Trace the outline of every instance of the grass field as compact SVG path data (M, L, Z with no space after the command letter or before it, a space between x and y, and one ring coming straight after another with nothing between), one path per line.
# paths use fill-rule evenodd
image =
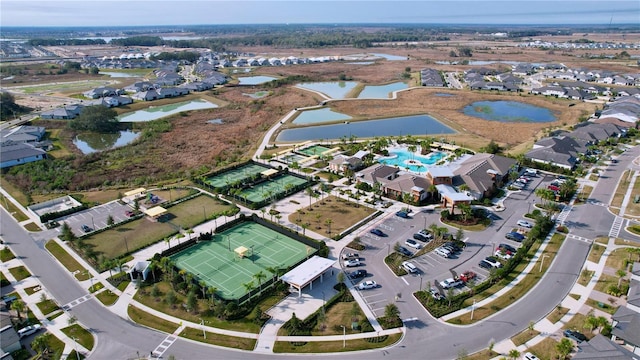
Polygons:
M640 202L636 203L634 201L635 196L636 196L640 195L640 179L639 181L637 177L636 180L633 186L632 194L627 205L625 212L626 215L635 216L640 216Z
M261 173L269 169L269 168L261 165L252 163L238 168L234 169L206 178L205 182L214 187L215 188L221 188L252 177Z
M157 242L177 232L176 228L165 222L152 222L144 217L113 228L87 237L84 241L95 249L94 250L108 258L116 258L121 256L129 250L138 249ZM210 214L232 209L233 206L208 196L202 195L168 208L168 212L174 217L169 221L185 230L204 221L204 214Z
M329 196L323 200L318 201L310 207L306 207L293 213L289 217L289 221L298 225L307 224L308 228L320 233L321 232L328 235L335 234L339 234L367 217L375 212L375 210L363 205L359 205L355 203L333 196Z
M400 340L402 334L392 334L385 338L380 342L369 342L364 339L347 340L346 342L338 341L308 342L301 346L295 345L289 342L281 341L276 341L273 350L274 353L316 353L339 352L345 352L380 348L389 346Z
M256 339L248 338L236 337L220 334L210 332L206 332L206 339L202 330L188 327L181 332L179 336L189 339L214 345L250 351L254 349L257 341Z
M620 180L610 204L611 207L615 207L619 208L622 204L625 195L628 189L630 178L630 170L625 170L623 174L621 175Z
M4 207L6 211L19 222L24 221L29 219L23 212L4 196L5 195L0 194L0 206ZM3 182L3 187L4 185L7 182Z
M183 269L192 274L197 278L218 289L218 295L225 299L239 299L248 293L250 289L260 287L262 282L275 276L273 272L268 270L288 268L314 253L314 249L263 226L252 222L244 222L222 233L215 235L213 240L201 242L170 257L179 269ZM245 256L241 258L235 250L241 247L245 247L247 251ZM259 273L265 276L261 279L255 277Z
M27 86L20 86L12 87L13 90L27 94L42 93L65 92L80 92L85 91L102 86L106 86L112 83L111 81L101 80L83 80L79 81L65 82Z

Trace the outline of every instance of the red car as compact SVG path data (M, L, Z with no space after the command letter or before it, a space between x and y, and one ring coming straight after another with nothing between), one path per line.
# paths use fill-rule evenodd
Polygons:
M554 185L550 185L549 184L548 189L554 191L558 191L561 189L558 186Z
M134 216L134 212L127 210L126 212L125 210L125 214L127 217L131 217Z
M459 279L466 283L467 282L470 280L474 279L476 276L476 275L474 272L470 271L464 271L459 277Z

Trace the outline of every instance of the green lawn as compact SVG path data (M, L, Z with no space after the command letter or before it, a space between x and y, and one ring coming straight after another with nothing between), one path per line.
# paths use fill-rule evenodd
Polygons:
M10 249L6 246L0 250L0 261L2 262L6 262L11 260L15 258L15 256Z
M206 332L206 339L202 330L203 329L197 329L186 327L180 334L180 336L188 339L215 345L250 351L254 349L257 341L256 339L229 336L210 332Z
M68 271L74 273L74 272L83 273L87 270L74 258L54 240L51 240L46 243L45 248L65 267Z
M74 324L70 326L60 330L70 338L74 339L81 345L87 349L92 350L94 346L94 338L92 334L78 324Z
M23 266L17 266L19 267L10 268L9 271L14 277L16 281L20 281L31 276L31 275L27 269Z
M107 290L101 292L96 295L96 298L102 302L105 306L109 306L114 304L118 299L119 297L111 291L107 289Z
M157 317L142 310L131 305L128 305L128 314L131 319L135 322L170 334L174 332L180 326L177 324Z
M377 337L372 335L371 342L366 339L357 339L344 341L330 341L314 342L298 343L294 344L290 342L282 341L276 341L273 350L274 353L316 353L339 352L344 352L364 350L381 348L389 346L400 340L402 334L393 334L393 335Z

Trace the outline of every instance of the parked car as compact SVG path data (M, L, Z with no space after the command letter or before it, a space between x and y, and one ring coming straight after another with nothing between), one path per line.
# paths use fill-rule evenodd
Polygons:
M378 287L378 285L375 281L371 280L367 281L365 281L359 284L359 286L358 286L360 290L371 289Z
M35 325L30 325L23 328L19 330L18 331L19 338L22 338L30 335L35 333L41 329L41 325L39 324L33 324Z
M356 267L361 265L360 259L351 259L346 261L345 260L344 265L346 267Z
M358 269L360 270L356 270L348 274L349 278L353 279L362 278L366 277L368 275L367 271L363 269Z
M467 245L462 242L458 242L451 241L447 242L442 246L445 246L453 249L454 252L459 252L463 250L463 246L465 245Z
M486 269L488 270L494 267L490 263L483 259L479 262L478 266L484 269Z
M430 234L427 236L420 233L417 233L413 235L413 238L420 241L427 242L433 239L433 236Z
M530 176L535 176L537 175L537 171L536 169L528 168L526 169L525 169L524 173Z
M423 229L418 232L418 234L419 234L426 237L430 239L433 239L433 235L431 231L426 229Z
M554 191L558 191L561 189L558 186L554 185L549 185L547 188L550 190Z
M125 214L127 217L131 217L135 215L133 211L127 210L126 212L125 210Z
M407 212L403 211L399 211L395 213L396 216L407 219L408 218L410 218Z
M503 249L497 249L494 254L494 256L504 260L508 260L512 258L513 256L511 253Z
M463 285L464 283L463 281L459 279L450 278L440 282L440 286L441 285L443 289L447 289L457 287Z
M534 225L529 222L521 219L517 221L517 225L523 227L528 228L532 228L533 226Z
M611 161L610 159L611 163L618 163L618 160L616 159L611 159Z
M423 246L422 244L412 239L407 239L405 242L406 245L413 248L417 249L421 249Z
M84 223L81 227L82 231L84 231L86 233L93 231L93 229L87 225L85 224Z
M345 260L351 259L354 258L359 258L359 254L358 253L348 252L342 254L342 259Z
M539 358L535 355L530 352L528 352L524 354L524 359L527 360L539 360Z
M465 283L475 278L476 276L477 275L473 272L469 270L467 271L466 271L461 274L460 273L459 279Z
M503 249L506 251L512 253L510 254L515 254L517 251L517 249L512 246L507 244L502 243L498 245L497 249Z
M397 250L397 252L405 256L406 256L410 257L413 256L413 252L406 248L407 247L399 246Z
M440 293L437 289L433 288L431 288L430 287L429 292L434 299L439 300L443 299L442 295Z
M484 262L485 261L492 265L491 266L495 268L499 268L503 267L502 263L495 257L491 256L484 258Z
M371 230L370 229L370 233L375 235L378 236L382 237L386 237L386 234L382 231L379 229L375 228Z
M563 332L564 336L575 341L579 344L587 340L586 336L583 334L579 332L568 329Z
M505 235L505 238L518 242L522 242L525 238L525 236L517 232L510 232Z
M434 252L437 254L445 258L449 258L451 256L451 252L445 248L439 247L434 250Z
M407 272L412 273L416 273L418 270L416 266L412 263L408 261L404 261L401 265Z

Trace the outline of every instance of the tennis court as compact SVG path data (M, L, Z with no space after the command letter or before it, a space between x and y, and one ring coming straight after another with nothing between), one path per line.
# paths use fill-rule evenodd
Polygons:
M205 182L215 188L221 188L252 177L270 169L270 168L255 163L251 163L240 167L235 169L230 170L207 178Z
M332 149L323 146L317 145L313 145L311 146L306 148L295 150L299 153L300 153L304 154L308 156L317 155L317 156L321 155L326 152L327 152Z
M203 241L170 257L179 269L183 269L192 274L199 280L203 281L209 286L217 287L219 296L227 300L233 300L241 298L250 291L244 285L253 282L253 288L259 288L259 281L253 276L261 271L266 276L260 280L263 285L275 275L266 268L279 269L285 269L314 254L316 250L285 235L253 222L244 222L232 228L214 236L213 241ZM238 250L242 247L246 248L245 256L241 257Z
M299 177L287 174L283 174L268 181L266 181L252 186L243 190L240 194L240 196L250 202L258 203L270 197L277 197L277 195L285 192L285 187L288 183L293 187L304 184L307 180Z

